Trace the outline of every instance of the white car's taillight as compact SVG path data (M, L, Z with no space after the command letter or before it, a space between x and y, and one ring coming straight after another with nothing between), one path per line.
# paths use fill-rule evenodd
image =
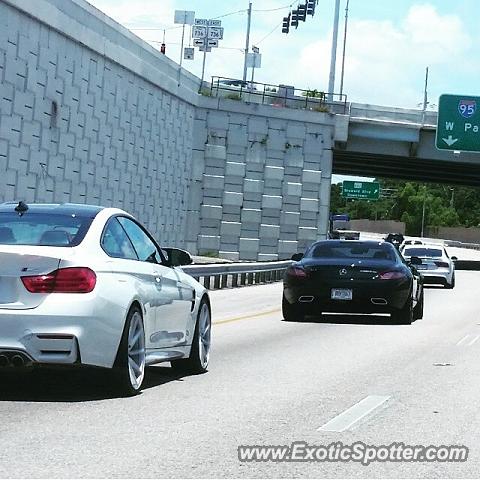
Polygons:
M96 284L96 274L90 269L86 267L70 267L56 270L45 275L27 276L20 277L27 290L32 293L87 293L92 292Z

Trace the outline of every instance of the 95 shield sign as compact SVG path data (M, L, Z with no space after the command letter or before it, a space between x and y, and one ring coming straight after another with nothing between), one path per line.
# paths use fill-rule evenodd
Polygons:
M461 99L458 104L458 110L461 115L465 118L470 118L475 114L476 110L476 100Z
M440 96L436 137L436 147L441 150L476 152L480 152L480 113L478 109L480 98L469 95L444 94Z

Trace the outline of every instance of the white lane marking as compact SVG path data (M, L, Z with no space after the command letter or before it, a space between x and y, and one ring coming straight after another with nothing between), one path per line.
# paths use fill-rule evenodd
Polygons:
M480 337L480 335L477 335L477 337L476 335L470 343L468 343L468 346L470 346L474 344Z
M457 346L461 345L464 341L468 339L471 336L468 334L466 335L460 340L456 343L456 347Z
M318 431L338 432L342 432L350 428L367 415L379 407L389 399L392 398L389 396L370 395L332 419L322 426L318 428Z

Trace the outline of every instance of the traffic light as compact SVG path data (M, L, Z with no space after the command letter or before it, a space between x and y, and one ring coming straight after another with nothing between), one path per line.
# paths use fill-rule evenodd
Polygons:
M307 3L298 5L297 9L298 15L298 20L301 21L305 22L306 21Z
M165 43L162 43L160 49L161 53L164 54L166 53L166 47Z
M316 3L316 0L307 0L306 9L306 14L309 15L314 16Z
M297 10L293 10L291 13L291 20L290 25L293 27L298 28L299 22L299 14Z
M291 15L290 12L288 16L283 18L283 20L282 33L284 33L289 34L290 22Z

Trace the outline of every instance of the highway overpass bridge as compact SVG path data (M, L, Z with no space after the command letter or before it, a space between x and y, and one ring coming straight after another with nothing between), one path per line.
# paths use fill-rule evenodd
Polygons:
M424 112L417 110L384 107L351 103L349 107L349 114L344 118L340 118L338 124L344 126L338 128L333 151L333 173L342 174L406 179L410 180L465 185L480 186L480 154L439 150L435 146L437 112Z

